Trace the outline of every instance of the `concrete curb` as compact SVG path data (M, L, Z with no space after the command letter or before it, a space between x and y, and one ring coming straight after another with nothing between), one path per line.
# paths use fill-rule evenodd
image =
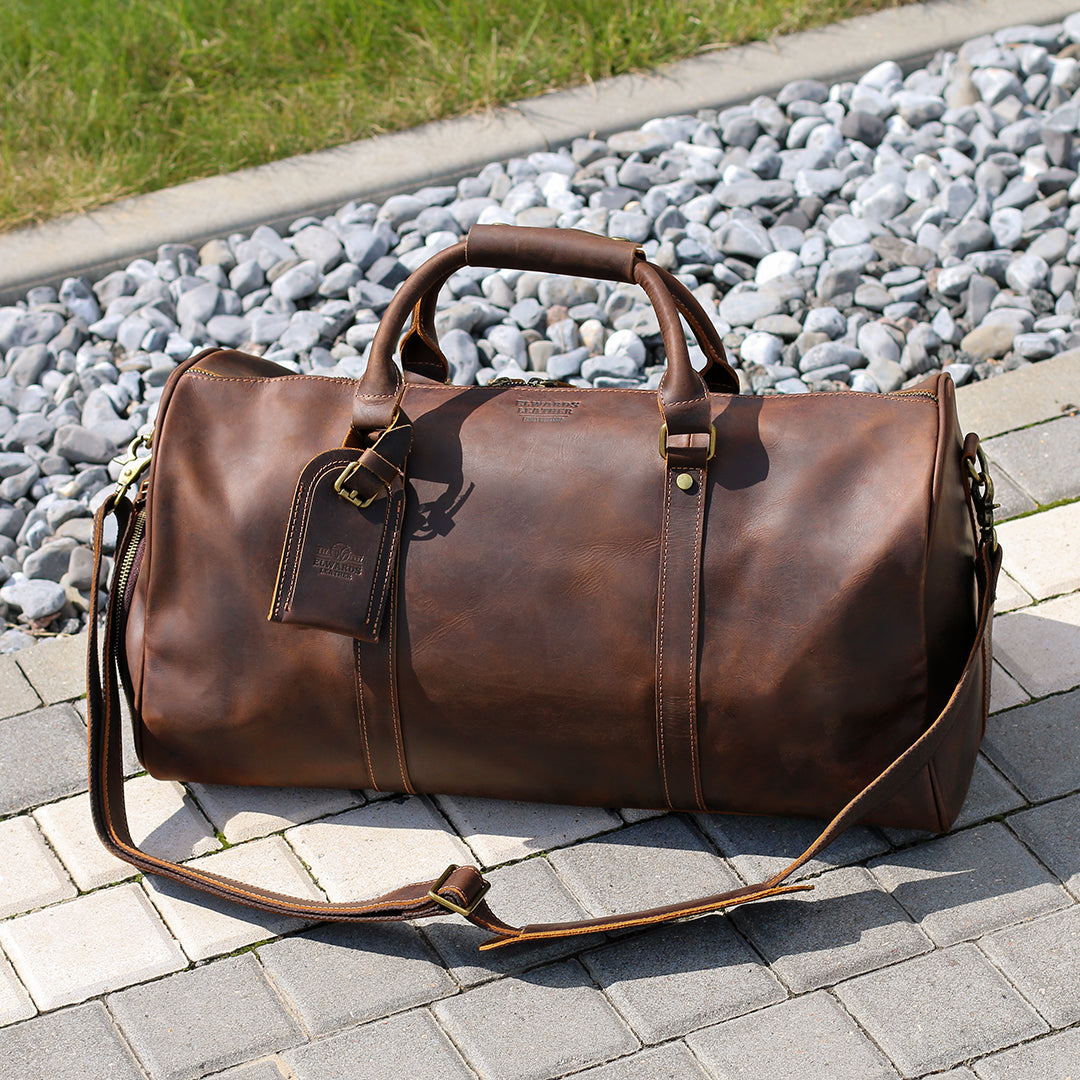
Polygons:
M0 236L0 303L12 302L36 284L55 284L68 275L97 277L169 242L197 243L264 223L280 225L303 215L330 212L352 199L373 201L430 184L453 182L491 162L570 142L573 138L634 128L650 118L730 105L774 92L791 80L813 77L830 83L863 71L888 58L913 68L940 49L954 47L974 36L1019 23L1049 24L1077 10L1079 0L1027 0L1020 10L1013 0L935 0L855 18L816 30L702 55L646 74L620 76L577 89L554 92L481 114L428 124L418 128L189 183L119 202L95 211Z

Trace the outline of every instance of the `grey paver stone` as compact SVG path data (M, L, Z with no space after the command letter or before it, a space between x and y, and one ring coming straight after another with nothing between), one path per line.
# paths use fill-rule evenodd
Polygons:
M991 459L990 470L994 486L995 521L1003 522L1036 509L1038 504L1021 486L1014 481L997 461Z
M949 945L1068 905L1071 901L1059 883L1048 874L1000 822L992 822L892 853L870 863L870 868L879 881L914 918L937 945Z
M626 823L633 824L665 815L665 811L636 808L620 808L619 814Z
M928 1071L945 1069L1047 1031L1047 1025L972 944L962 944L849 980L835 988L839 999L892 1060L905 1077L920 1076Z
M981 752L977 757L968 794L953 826L954 830L1001 815L1025 805L1025 800Z
M28 816L19 816L0 822L0 918L56 902L75 895L75 888L57 859L48 848L36 824Z
M12 813L86 788L86 735L80 718L70 705L64 704L35 710L16 717L0 720L0 814Z
M218 897L208 895L162 877L146 876L142 885L189 957L198 960L226 953L301 926L302 921L290 916L257 911ZM281 837L273 836L250 842L189 862L187 866L216 873L289 896L318 900L325 899L292 851Z
M1080 685L1080 593L1075 593L999 616L994 623L994 649L998 662L1034 697L1042 697L1049 694L1068 690Z
M1048 803L1013 815L1008 820L1009 825L1051 871L1075 894L1080 896L1080 794Z
M146 1076L119 1035L106 1010L99 1001L41 1016L3 1031L0 1035L0 1080L146 1080Z
M476 1074L466 1065L455 1047L426 1010L417 1010L367 1024L288 1052L283 1056L298 1080L476 1080Z
M27 993L4 956L0 953L0 1027L34 1016L36 1011ZM0 1043L4 1037L0 1035Z
M831 1080L895 1080L897 1074L882 1054L827 993L819 991L705 1029L687 1036L686 1042L717 1080L790 1080L794 1077L827 1077Z
M83 633L75 636L64 636L43 640L31 649L20 650L15 656L16 661L42 700L47 705L79 697L86 693L86 671L87 635Z
M270 985L253 955L243 954L115 993L105 1000L122 1031L156 1080L186 1080L298 1044L304 1035Z
M768 817L721 814L702 814L695 817L699 825L748 883L763 881L791 863L816 839L824 826L823 822L804 818ZM847 831L798 871L795 879L820 873L832 867L854 864L887 850L890 845L877 830L857 825Z
M646 1049L614 1062L574 1074L574 1080L708 1080L704 1071L685 1045L676 1042Z
M454 827L467 843L483 866L493 866L561 846L619 827L621 819L606 809L591 807L575 807L440 795L437 802Z
M145 775L126 781L125 798L132 838L152 853L173 861L181 861L216 850L221 846L209 824L187 796L181 784L159 781ZM34 817L80 889L86 890L134 876L137 869L107 852L96 833L91 816L89 794L83 794L37 808Z
M464 985L479 983L507 973L516 972L579 950L583 944L595 944L601 937L554 939L481 952L478 946L492 937L491 933L460 918L442 917L420 920L418 924L442 957L456 979ZM493 911L511 925L523 926L531 923L571 921L585 918L587 914L566 888L545 858L534 858L484 874L492 886L485 899Z
M1067 415L1030 427L986 440L983 445L991 461L999 463L1016 482L1041 505L1080 495L1080 471L1076 467L1080 457L1080 415Z
M284 1080L289 1074L284 1071L286 1067L281 1059L275 1057L245 1064L214 1074L212 1080Z
M412 927L405 925L381 925L329 924L264 945L257 951L264 966L311 1032L321 1035L433 1001L458 991L455 983Z
M1080 904L1043 918L999 931L978 942L983 950L1054 1028L1061 1028L1080 1021Z
M1071 1080L1077 1075L1080 1058L1080 1029L1060 1032L1001 1053L977 1063L975 1069L980 1080Z
M992 664L990 712L994 713L1026 703L1031 700L1030 696L1014 678L1008 674L998 661L994 660Z
M450 829L426 799L398 797L373 803L321 821L295 827L285 834L332 901L341 901L373 897L409 883L437 877L450 863L463 864L472 862L468 848Z
M1036 601L1071 592L1080 587L1080 502L1074 502L1017 520L1003 523L998 530L998 537L1004 551L1004 560L1009 573Z
M0 656L0 717L10 717L36 708L42 703L12 656Z
M776 978L746 946L723 917L717 916L652 930L644 935L632 937L584 955L581 961L645 1044L657 1043L785 999L788 994Z
M792 990L801 992L835 984L841 980L929 951L934 945L891 896L882 890L871 874L860 866L836 870L814 879L814 892L793 894L784 898L732 908L731 916Z
M1047 360L1004 375L998 379L982 381L958 388L957 401L962 431L977 431L984 439L1062 415L1062 408L1080 403L1080 350L1070 350Z
M1074 691L992 716L989 720L983 749L991 761L1030 801L1042 801L1080 790L1080 691Z
M999 575L995 597L995 613L1001 614L1017 608L1029 606L1034 599L1029 594L1004 568Z
M218 785L191 784L189 789L214 825L232 845L270 834L304 822L345 811L362 803L363 797L353 791L328 789L241 787Z
M105 889L0 923L0 942L39 1009L51 1009L83 1000L94 995L175 971L187 962L141 890L132 883Z
M668 816L624 828L614 833L550 853L549 859L563 879L589 912L597 915L633 911L736 888L743 884L722 858L713 853L681 817Z
M533 970L523 976L513 976L469 990L466 994L436 1002L432 1009L463 1054L482 1076L510 1080L542 1080L630 1053L640 1045L603 995L591 986L586 972L575 961L564 961Z

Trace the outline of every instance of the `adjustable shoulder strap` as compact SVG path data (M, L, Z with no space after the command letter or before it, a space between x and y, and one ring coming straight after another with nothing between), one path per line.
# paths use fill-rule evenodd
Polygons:
M482 900L488 886L474 866L450 867L439 879L411 884L373 899L351 903L315 902L272 892L193 867L177 864L142 851L132 840L126 818L120 732L120 695L118 657L121 598L117 589L110 590L102 650L99 662L97 618L90 620L88 659L88 744L91 806L97 832L108 851L138 868L259 910L327 921L397 921L457 912L496 935L480 947L485 950L519 942L579 935L620 928L644 926L708 912L783 893L813 888L807 884L784 885L787 879L841 833L891 797L926 765L959 718L979 709L985 719L988 702L989 626L1001 554L991 535L983 537L976 567L979 591L977 628L974 643L959 681L944 709L925 733L842 809L807 850L785 869L761 883L710 896L631 913L565 923L537 924L518 929L501 921ZM123 537L132 506L124 499L110 499L99 509L95 523L95 582L100 580L102 530L109 515L115 517Z

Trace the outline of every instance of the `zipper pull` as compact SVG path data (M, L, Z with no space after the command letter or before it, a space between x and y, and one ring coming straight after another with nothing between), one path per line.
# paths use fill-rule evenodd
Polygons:
M112 498L113 506L117 505L131 487L148 467L151 460L150 454L139 456L139 450L144 448L150 450L152 442L152 433L137 436L130 444L126 455L121 462L121 469Z

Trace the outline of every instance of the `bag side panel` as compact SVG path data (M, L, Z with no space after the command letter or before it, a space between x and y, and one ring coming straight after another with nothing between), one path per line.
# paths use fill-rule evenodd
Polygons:
M767 814L799 814L829 818L919 736L925 725L927 684L922 605L926 524L937 442L937 407L929 396L822 395L731 400L717 420L718 447L710 472L700 684L703 781L710 808ZM935 816L932 793L925 779L909 789L891 824L923 823Z
M947 702L964 667L976 631L977 593L973 568L976 560L976 530L962 458L963 440L956 409L954 384L949 376L941 375L937 380L940 401L939 420L939 452L935 470L933 515L928 540L925 613L930 690L927 723L931 722ZM983 732L986 704L975 695L931 763L940 818L938 829L948 829L959 812L967 792ZM990 629L988 625L986 651L983 663L988 665Z
M367 774L357 732L352 639L267 621L267 617L297 476L310 457L336 443L348 428L355 384L344 380L285 376L265 379L200 374L197 368L179 379L158 433L148 513L149 555L139 583L142 594L140 706L144 763L154 775L218 783L366 787Z

